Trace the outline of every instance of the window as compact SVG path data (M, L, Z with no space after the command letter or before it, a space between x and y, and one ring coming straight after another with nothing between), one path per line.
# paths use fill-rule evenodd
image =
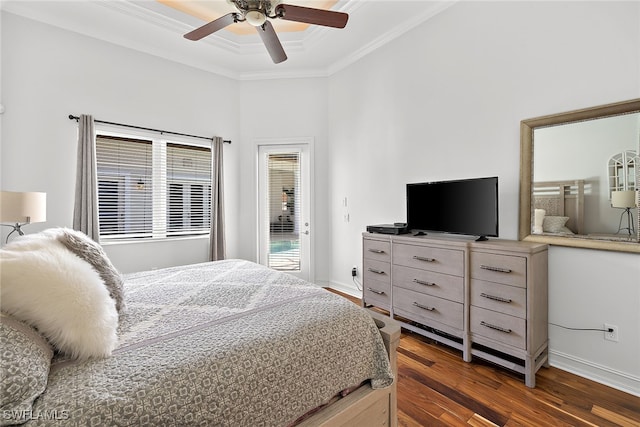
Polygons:
M111 135L99 132L96 138L96 149L98 184L98 201L100 236L104 239L158 238L209 233L211 210L211 148L171 142L159 139Z
M210 222L211 210L211 149L205 148L172 144L167 144L166 156L167 160L168 205L167 216L168 232L181 234L184 230L194 231L208 231Z

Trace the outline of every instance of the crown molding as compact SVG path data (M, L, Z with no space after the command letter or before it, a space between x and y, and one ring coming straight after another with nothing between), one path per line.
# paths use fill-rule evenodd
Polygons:
M351 55L328 66L327 73L330 76L356 62L367 55L403 35L454 5L461 0L451 0L442 2L435 7L428 10L421 14L416 15L406 21L401 25L391 29L358 50Z
M162 29L167 30L181 37L188 32L203 24L201 21L188 15L184 14L183 19L193 23L188 24L171 16L177 12L167 7L167 12L169 15L157 12L155 9L141 6L128 0L112 0L108 1L101 1L95 3L103 7L123 14L137 18L145 22L153 24ZM207 37L197 42L204 43L221 48L233 53L241 54L243 49L242 44L226 37ZM159 3L149 2L148 3L161 6Z
M286 79L315 78L324 78L328 77L327 70L324 68L319 68L317 69L296 69L285 71L264 71L240 73L237 76L237 80L244 81L269 80Z
M401 25L391 29L358 50L348 57L333 63L323 69L291 70L283 72L276 71L244 73L239 74L238 79L242 81L296 78L309 78L328 77L356 62L362 58L408 32L449 8L461 0L446 0L441 2L435 7L423 13L416 15ZM340 10L349 13L357 9L365 3L362 1L350 1ZM316 43L321 40L322 35L314 35L309 38L310 43Z

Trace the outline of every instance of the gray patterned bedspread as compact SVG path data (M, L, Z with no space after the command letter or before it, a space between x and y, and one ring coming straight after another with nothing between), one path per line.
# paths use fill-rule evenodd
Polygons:
M228 260L133 274L125 276L126 312L120 322L118 347L111 358L83 363L54 360L46 392L34 403L33 413L60 414L55 421L33 419L25 425L140 426L286 426L310 410L326 402L340 391L370 379L374 388L386 387L392 383L392 375L385 349L374 322L364 310L347 300L302 280L247 261Z

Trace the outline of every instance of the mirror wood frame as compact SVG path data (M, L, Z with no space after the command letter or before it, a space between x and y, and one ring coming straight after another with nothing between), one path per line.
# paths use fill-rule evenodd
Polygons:
M519 240L523 240L546 243L552 245L615 251L640 253L640 242L627 242L553 236L531 234L532 224L531 212L532 200L533 156L533 135L536 128L552 126L640 112L640 99L631 100L557 114L522 120L520 128L521 137L520 166L520 186L519 231L518 236Z

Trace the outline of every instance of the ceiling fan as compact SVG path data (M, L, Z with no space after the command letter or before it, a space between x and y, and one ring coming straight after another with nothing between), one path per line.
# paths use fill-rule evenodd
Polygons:
M234 23L241 22L246 22L255 27L274 63L279 63L286 60L287 56L273 27L268 19L280 19L337 28L345 28L348 18L348 14L339 12L286 4L281 4L279 0L227 0L227 2L234 5L238 11L227 14L208 23L184 35L187 39L195 41L203 38Z

